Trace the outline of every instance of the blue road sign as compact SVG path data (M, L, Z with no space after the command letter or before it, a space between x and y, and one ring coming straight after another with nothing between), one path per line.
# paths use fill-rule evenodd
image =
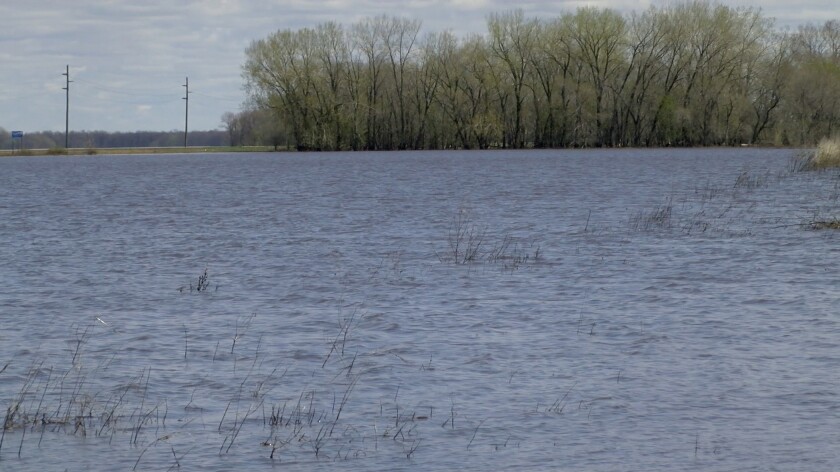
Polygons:
M23 136L23 132L21 131L12 131L11 133L11 137L14 138L22 138Z

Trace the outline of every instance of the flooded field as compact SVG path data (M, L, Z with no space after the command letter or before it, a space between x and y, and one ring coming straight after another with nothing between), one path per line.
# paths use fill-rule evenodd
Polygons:
M819 226L840 216L840 180L835 172L791 172L792 150L732 149L532 151L45 157L0 159L0 411L5 420L0 443L0 471L341 470L836 470L840 455L840 291L840 233Z

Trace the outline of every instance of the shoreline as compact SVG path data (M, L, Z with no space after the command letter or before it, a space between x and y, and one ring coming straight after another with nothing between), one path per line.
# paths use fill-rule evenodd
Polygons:
M179 154L202 153L237 153L260 152L275 152L275 148L271 146L239 146L235 147L227 146L192 146L188 147L154 147L100 148L39 149L11 150L0 150L0 157L27 157L60 156L108 155L131 155L154 154ZM276 152L284 152L282 149Z
M189 147L161 147L111 148L27 149L22 151L0 150L0 158L7 157L49 157L97 155L137 155L160 154L185 154L218 153L291 152L299 152L293 149L277 149L273 146L191 146ZM507 149L511 150L570 150L593 149L687 149L693 147L659 147L639 148L606 147L602 148L533 148ZM738 146L708 146L711 147L725 149L751 148L772 149L794 149L803 150L814 149L810 147L782 146L762 145L742 145ZM344 151L324 151L327 152L368 152L348 150ZM504 150L501 148L493 148L485 150ZM447 149L436 149L442 151Z

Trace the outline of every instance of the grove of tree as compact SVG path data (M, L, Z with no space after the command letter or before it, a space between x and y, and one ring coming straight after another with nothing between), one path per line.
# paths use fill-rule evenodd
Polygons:
M609 9L585 7L551 18L528 18L520 9L487 16L487 33L459 37L447 31L422 34L420 21L382 16L345 26L331 21L311 28L281 30L251 43L242 69L251 109L222 117L232 145L281 140L301 150L361 150L656 146L771 145L806 146L840 131L840 21L830 20L821 25L803 25L794 32L782 31L757 8L735 8L703 1L690 1L624 15Z
M173 130L171 131L143 131L121 132L93 131L70 131L68 137L68 144L70 148L115 148L138 147L179 147L184 145L184 130ZM26 149L39 149L62 148L65 142L65 132L54 131L27 132L21 141L13 143L10 132L0 126L0 149L9 149L13 147L22 147ZM227 132L220 130L210 130L206 131L190 131L188 142L189 146L225 146L229 144Z

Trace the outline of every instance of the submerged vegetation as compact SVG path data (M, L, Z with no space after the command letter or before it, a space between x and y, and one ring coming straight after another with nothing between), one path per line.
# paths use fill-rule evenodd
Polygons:
M344 150L602 147L643 146L774 145L809 146L835 128L840 116L840 23L834 19L822 25L806 25L791 33L781 31L757 8L735 8L703 1L688 1L623 15L613 10L585 7L554 18L528 18L521 9L488 16L486 34L458 37L447 31L422 35L419 21L385 17L368 18L348 26L330 22L297 30L280 30L249 45L243 72L254 109L224 117L229 132L244 142L257 113L276 126L273 135L302 150Z
M97 316L90 325L76 328L65 368L36 361L22 373L19 392L11 398L4 399L3 425L0 434L0 461L35 453L31 448L39 448L46 436L61 434L82 438L96 438L111 443L126 442L133 449L131 470L147 470L146 462L179 468L181 460L196 449L224 456L234 452L245 426L260 428L262 454L272 462L293 459L349 460L364 457L380 448L397 449L409 459L420 444L417 425L434 415L433 409L413 410L399 403L398 396L377 406L378 418L365 425L347 421L350 397L361 375L354 371L367 365L358 352L348 353L350 331L363 315L354 310L350 316L340 318L338 334L325 351L321 368L313 374L313 381L322 382L323 390L283 383L289 368L263 367L264 363L271 362L260 349L261 337L247 332L256 315L238 321L228 349L217 344L211 355L214 376L235 382L232 388L224 389L227 399L223 411L206 408L209 385L205 383L194 384L186 395L167 398L150 386L160 374L149 366L115 384L108 378L110 364L120 355L114 351L108 360L88 354L89 347L117 330ZM199 374L190 370L189 360L210 355L187 343L188 332L185 328L183 363L186 377ZM184 438L198 434L193 430L185 430L193 421L204 424L208 419L214 423L203 428L214 444L184 442ZM97 383L108 387L98 392L90 385ZM11 366L9 361L0 370L0 374ZM37 438L34 446L26 442L30 438Z
M482 227L475 222L469 210L461 207L457 212L449 229L446 236L447 248L443 252L437 254L439 261L461 265L468 265L480 263L498 264L505 270L513 271L526 264L539 262L541 247L535 240L527 241L509 234L502 235L493 243L486 227Z
M755 198L759 197L762 189L780 184L788 179L809 178L802 172L840 166L840 161L833 166L826 164L831 158L827 157L837 144L825 139L817 151L797 154L791 158L791 164L786 170L775 173L767 171L759 173L749 169L741 170L731 186L710 185L699 186L690 192L669 195L662 204L637 210L629 216L628 222L631 229L640 232L690 235L712 235L747 236L762 228L778 229L791 227L812 230L840 230L840 217L836 217L836 203L840 198L840 182L835 183L832 191L808 215L796 215L768 217L755 215ZM823 159L820 164L814 165L818 154Z

